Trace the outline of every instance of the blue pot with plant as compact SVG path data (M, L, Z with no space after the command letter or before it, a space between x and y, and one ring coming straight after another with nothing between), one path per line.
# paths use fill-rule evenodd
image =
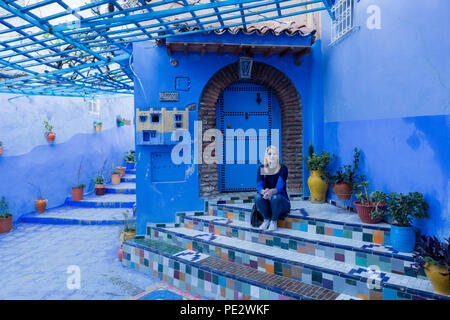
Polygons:
M391 244L394 249L400 252L413 252L415 245L415 232L411 222L414 217L416 219L427 218L428 216L427 210L429 207L422 194L418 192L411 192L406 195L393 192L388 195L387 200L387 210L392 222L390 236Z
M125 154L124 159L124 160L126 164L126 168L127 170L131 170L135 168L135 151L131 150Z

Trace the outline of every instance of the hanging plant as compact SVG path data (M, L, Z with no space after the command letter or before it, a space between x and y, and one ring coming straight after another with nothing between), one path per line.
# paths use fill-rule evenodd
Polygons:
M52 131L54 127L46 120L44 120L43 125L44 125L46 130L45 135L49 143L54 143L56 135L53 131L52 133Z
M101 132L102 128L102 122L94 122L94 124L96 132Z

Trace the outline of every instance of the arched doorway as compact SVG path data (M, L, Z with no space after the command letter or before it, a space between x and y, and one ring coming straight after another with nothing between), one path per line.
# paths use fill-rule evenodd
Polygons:
M287 186L288 191L297 193L301 193L302 187L302 107L299 93L288 77L283 73L277 69L267 64L254 61L250 81L254 83L262 85L270 89L276 97L279 103L281 112L281 151L283 158L283 163L288 167L289 175ZM224 90L231 85L240 82L239 76L238 63L233 63L221 69L214 74L203 89L199 103L199 119L202 123L203 130L215 129L217 116L216 109L217 103ZM200 196L204 197L213 196L219 194L219 172L217 164L199 164L199 174ZM208 144L204 143L202 153Z

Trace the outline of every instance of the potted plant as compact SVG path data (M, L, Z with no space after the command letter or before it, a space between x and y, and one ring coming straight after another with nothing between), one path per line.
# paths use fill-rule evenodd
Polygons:
M356 192L355 197L360 200L353 202L356 208L356 210L362 222L372 224L380 223L383 219L387 196L384 192L376 191L372 192L369 197L368 187L369 181L362 181L354 185L356 186L354 188Z
M428 217L427 209L430 207L420 192L411 192L406 195L391 192L387 198L387 212L392 220L391 226L390 239L392 247L396 250L402 252L411 252L414 250L415 242L415 233L412 224L412 218L424 218Z
M3 153L3 148L2 141L0 141L0 155L4 154Z
M131 150L128 150L130 151L126 153L124 157L124 159L126 163L126 169L134 169L135 165L135 151Z
M136 223L135 219L131 220L130 218L129 220L129 211L127 210L123 213L124 217L124 226L120 234L120 247L118 253L119 262L120 261L122 261L122 252L123 242L134 238L136 234Z
M305 157L306 165L309 170L310 170L311 174L308 180L308 186L310 191L312 203L324 203L326 199L326 195L328 187L328 184L325 180L326 173L325 172L326 168L331 161L335 158L335 155L331 155L323 150L321 155L315 154L313 146L310 143L308 152L310 157Z
M102 128L102 122L94 122L96 132L101 132Z
M45 135L49 143L54 143L56 135L53 131L52 133L53 127L53 126L49 124L49 122L45 120L44 119L43 125L44 125L46 130Z
M113 165L113 169L111 179L111 184L120 184L121 178L121 173L118 169L114 167L114 163Z
M450 293L450 253L449 249L450 239L446 239L446 243L440 242L436 236L422 236L418 242L414 256L415 262L414 266L418 273L423 268L427 277L430 281L433 287L435 292L442 294L449 295Z
M104 170L107 161L105 160L103 164L103 166L101 172L97 175L95 179L93 179L95 183L95 195L103 195L105 194L106 186L105 181L103 175Z
M120 127L120 126L124 126L124 120L126 119L124 119L119 116L117 118L117 126Z
M78 171L78 176L77 185L73 187L72 188L72 200L74 201L78 201L83 200L83 190L85 186L84 184L80 184L80 180L82 165L82 161L80 161L80 165Z
M40 189L40 187L30 183L28 183L32 186L38 191L38 198L35 202L37 213L44 213L46 208L47 200L42 197L41 187Z
M12 215L9 211L9 206L7 201L6 201L4 196L3 195L0 201L0 233L7 233L11 231L12 229L13 223L13 219Z
M334 192L337 196L339 200L350 200L354 190L354 187L365 178L362 175L358 174L359 164L361 151L356 148L354 149L353 164L351 165L344 165L338 168L335 175L326 175L326 181L328 184L332 184Z

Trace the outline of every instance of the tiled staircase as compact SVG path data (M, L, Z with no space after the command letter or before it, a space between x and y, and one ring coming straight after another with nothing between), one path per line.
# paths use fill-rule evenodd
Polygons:
M354 299L401 300L446 299L450 297L435 293L424 274L417 275L411 266L413 262L412 254L397 252L390 245L390 225L385 223L371 225L362 223L357 215L328 204L312 204L297 197L293 200L291 212L287 218L279 222L277 231L263 231L250 227L250 214L253 201L251 196L209 200L204 212L184 212L177 215L178 223L170 226L148 224L146 237L124 243L123 264L150 274L193 294L219 299Z
M65 204L57 208L46 210L44 214L33 213L21 217L20 222L31 223L56 224L104 225L124 224L124 213L130 219L134 219L133 207L135 206L136 198L136 180L135 169L126 170L125 176L121 178L121 183L117 185L107 184L105 195L97 196L93 194L85 196L83 200L78 201L74 201L70 198L66 199Z

